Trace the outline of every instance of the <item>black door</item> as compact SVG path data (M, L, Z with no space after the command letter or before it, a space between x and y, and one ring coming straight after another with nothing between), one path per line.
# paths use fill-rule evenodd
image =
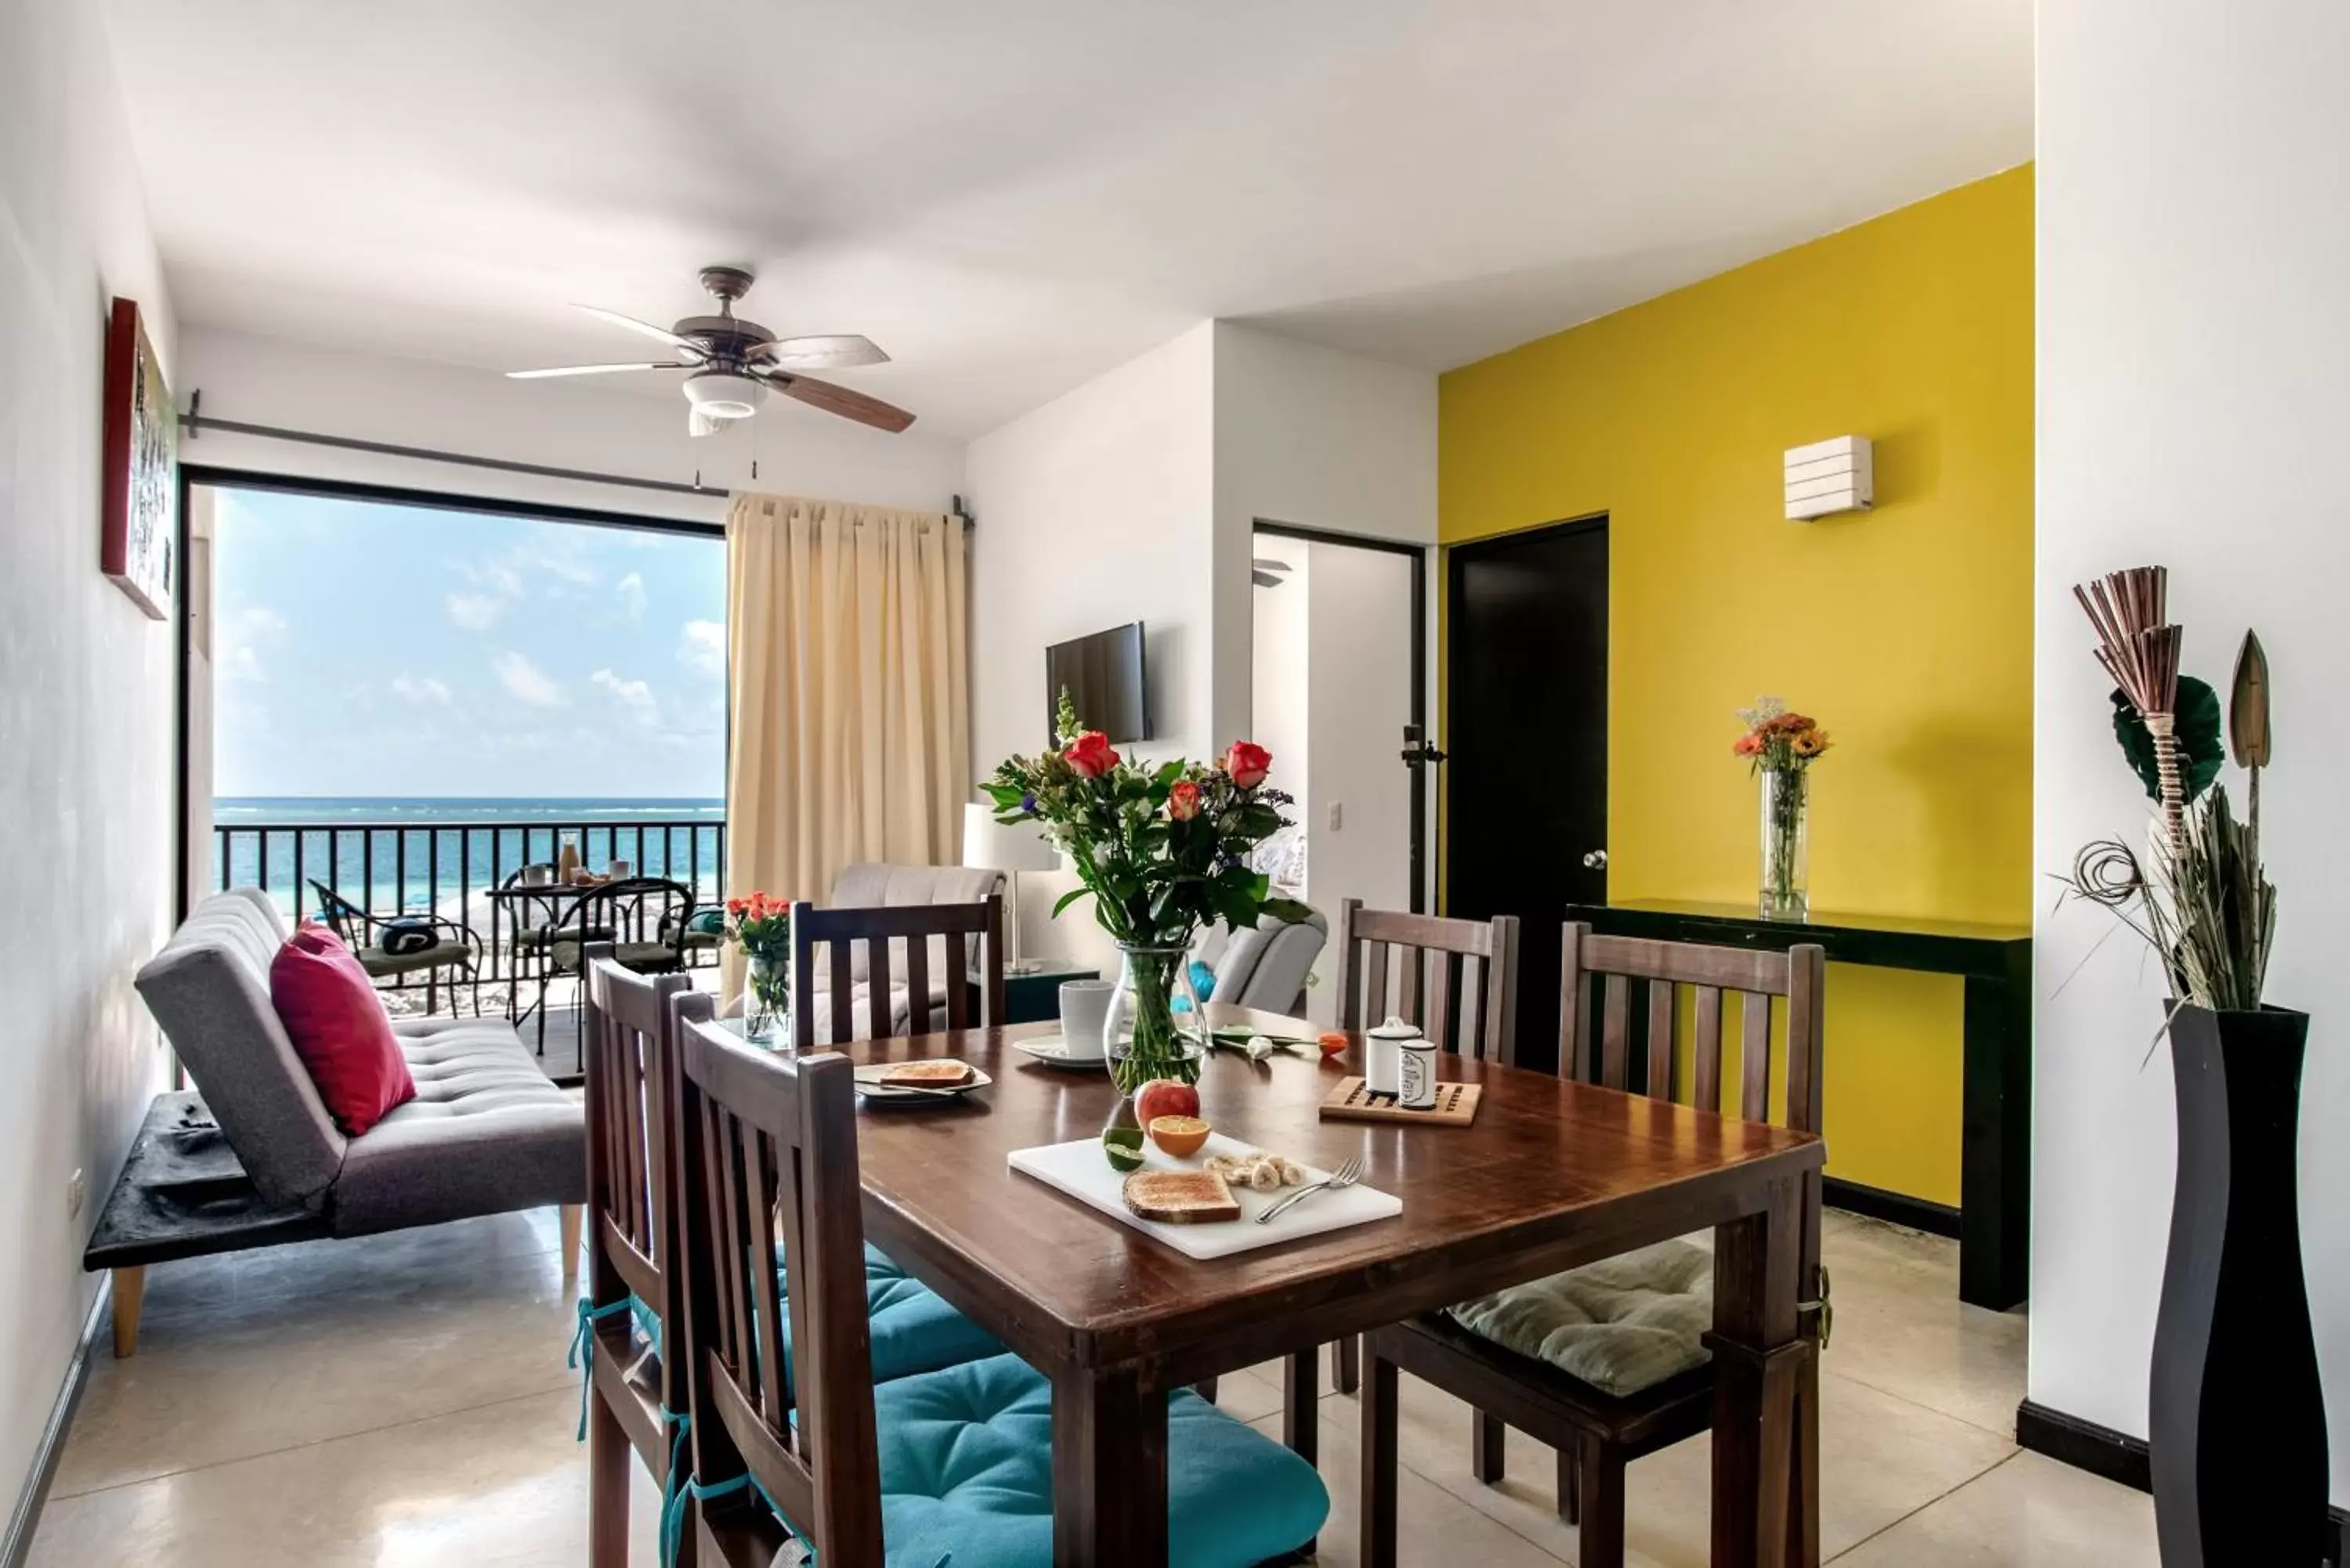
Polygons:
M1516 1033L1521 1064L1544 1069L1555 1065L1558 1026L1559 942L1564 905L1606 899L1607 677L1607 536L1605 518L1578 521L1456 546L1448 555L1447 914L1477 919L1512 913L1522 920Z

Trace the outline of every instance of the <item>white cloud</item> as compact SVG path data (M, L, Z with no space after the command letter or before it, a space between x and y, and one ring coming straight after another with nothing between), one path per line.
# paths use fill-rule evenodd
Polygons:
M215 670L220 680L265 683L269 678L264 657L282 645L289 628L284 617L265 607L242 608L224 617L218 625L214 651Z
M452 694L449 687L437 678L428 677L419 679L401 673L389 683L393 694L414 705L447 705L452 700Z
M656 722L658 715L656 701L648 683L644 680L621 678L609 669L598 669L590 677L592 682L629 711L642 723L650 724Z
M647 592L640 574L632 571L621 578L615 587L624 611L631 621L642 621L647 606Z
M723 679L726 670L727 645L725 628L721 622L703 619L687 621L681 629L678 652L679 660L695 673L712 679Z
M507 598L490 593L462 592L447 595L445 605L449 618L462 629L477 632L488 630L497 620L506 606Z
M494 670L505 690L517 700L532 706L550 708L563 706L566 701L562 689L524 655L511 650L494 660Z

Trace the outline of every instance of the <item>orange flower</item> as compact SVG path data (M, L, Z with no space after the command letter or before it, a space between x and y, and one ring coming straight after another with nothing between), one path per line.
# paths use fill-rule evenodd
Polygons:
M1734 754L1742 757L1752 757L1760 753L1763 748L1762 739L1757 733L1750 732L1741 736L1733 745Z
M1794 735L1789 745L1796 756L1808 758L1816 756L1828 748L1827 733L1815 728L1808 728Z

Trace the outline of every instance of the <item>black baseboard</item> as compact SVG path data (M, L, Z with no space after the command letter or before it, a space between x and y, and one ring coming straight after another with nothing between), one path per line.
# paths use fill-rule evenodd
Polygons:
M1823 1179L1823 1201L1826 1207L1914 1229L1927 1233L1955 1239L1960 1237L1960 1211L1958 1208L1835 1178Z
M2147 1441L2025 1399L2018 1406L2015 1439L2020 1447L2140 1491L2151 1491L2149 1450ZM2333 1536L2326 1563L2335 1568L2345 1563L2345 1541L2350 1541L2350 1513L2340 1508L2329 1508Z
M73 1354L57 1397L47 1417L29 1470L0 1543L0 1568L24 1568L78 1401L88 1379L91 1352L110 1311L111 1275L100 1275L101 1285Z

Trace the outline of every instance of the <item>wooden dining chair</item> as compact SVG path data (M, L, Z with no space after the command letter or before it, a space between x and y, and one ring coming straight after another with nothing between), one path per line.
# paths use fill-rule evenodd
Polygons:
M1483 921L1365 909L1360 899L1347 898L1342 905L1338 931L1337 1016L1339 1028L1353 1033L1380 1024L1391 1012L1418 1028L1441 1050L1497 1062L1513 1062L1519 920L1506 914ZM1359 1340L1352 1335L1331 1345L1332 1383L1341 1393L1356 1393L1359 1383Z
M1472 1469L1489 1485L1503 1479L1504 1426L1515 1427L1557 1449L1560 1513L1578 1527L1580 1568L1621 1568L1625 1548L1625 1465L1711 1428L1714 1379L1707 1359L1661 1379L1614 1394L1545 1360L1514 1352L1463 1325L1463 1313L1541 1338L1539 1298L1507 1293L1376 1331L1365 1338L1369 1365L1364 1404L1364 1563L1381 1568L1395 1563L1395 1444L1398 1369L1435 1384L1472 1405ZM1734 1115L1750 1121L1772 1120L1772 1000L1783 998L1787 1044L1782 1117L1791 1129L1816 1133L1823 1127L1823 948L1806 943L1779 953L1598 935L1572 921L1562 933L1561 1070L1585 1082L1721 1113L1725 1087L1736 1087ZM1796 1568L1815 1568L1819 1434L1817 1352L1825 1341L1826 1300L1820 1262L1821 1185L1816 1170L1805 1176L1800 1199L1798 1292L1801 1336L1810 1350L1798 1366L1790 1484L1801 1504L1791 1509L1787 1562ZM1726 1062L1729 996L1737 995L1738 1048L1735 1064ZM1566 1290L1590 1272L1580 1269L1514 1292ZM1679 1048L1684 999L1691 1023L1686 1073ZM1697 1251L1689 1242L1670 1242L1676 1265ZM1645 1283L1607 1276L1611 1289Z
M682 1314L680 1232L672 1163L674 1022L670 998L689 985L683 975L641 976L618 961L608 942L587 947L583 1041L588 1184L589 1293L582 1308L588 1345L589 1568L626 1568L631 1449L660 1485L671 1475L675 1420L687 1409L681 1364L669 1352ZM691 1568L691 1550L676 1561Z
M864 1241L851 1060L838 1053L784 1054L754 1047L706 1020L707 1005L693 996L681 1003L677 1117L683 1204L684 1332L693 1472L664 1526L667 1541L693 1532L711 1560L728 1568L771 1568L793 1537L826 1568L881 1568L889 1557L910 1568L1032 1568L1055 1560L1052 1386L1010 1353L931 1372L876 1381L860 1262ZM1187 1390L1165 1397L1170 1568L1287 1561L1326 1521L1328 1492L1306 1461ZM785 1269L766 1266L780 1242Z
M801 900L791 907L793 1036L799 1051L858 1040L932 1033L932 977L942 990L946 1028L993 1027L1004 1018L1003 896L993 893L978 902L823 909ZM902 1029L896 1021L896 969L902 963L908 1017ZM816 1004L820 985L827 1003L825 1030L817 1030ZM816 950L827 949L820 964Z

